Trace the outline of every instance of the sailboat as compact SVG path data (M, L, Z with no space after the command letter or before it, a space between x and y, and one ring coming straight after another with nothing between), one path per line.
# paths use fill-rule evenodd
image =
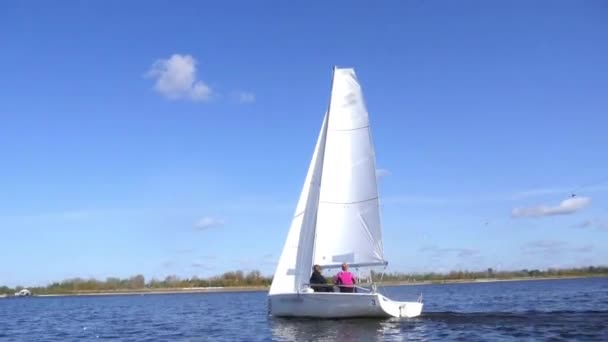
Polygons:
M325 270L337 270L346 262L352 269L386 267L387 261L384 256L377 184L375 154L370 129L368 114L361 87L354 69L333 67L329 105L324 117L306 177L268 295L268 310L270 315L282 317L307 317L330 318L363 317L414 317L420 315L423 305L421 300L409 302L395 301L378 292L375 284L369 289L357 286L354 293L330 292L314 292L309 283L313 265L319 265Z

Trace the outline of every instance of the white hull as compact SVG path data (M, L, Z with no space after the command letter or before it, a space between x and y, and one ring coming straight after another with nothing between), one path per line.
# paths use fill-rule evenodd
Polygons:
M421 302L399 302L391 300L378 293L332 293L314 292L312 293L274 294L269 296L268 302L269 308L269 313L274 316L283 317L304 317L327 318L372 317L415 317L420 315L423 305Z

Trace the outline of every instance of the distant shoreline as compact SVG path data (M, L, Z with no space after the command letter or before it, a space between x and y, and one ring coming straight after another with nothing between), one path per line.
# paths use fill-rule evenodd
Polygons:
M190 288L172 288L148 289L127 290L107 291L83 291L71 293L51 294L44 294L34 295L37 297L51 297L74 296L102 296L125 295L151 295L164 294L211 293L242 292L261 292L266 291L270 288L263 286L233 286L229 287Z
M465 279L451 279L427 281L393 281L383 282L382 285L393 286L423 285L459 284L476 283L490 283L499 282L522 281L552 280L569 279L596 278L604 278L608 277L608 274L602 274L600 275L587 275L565 276L532 277L495 278L487 278Z
M202 293L219 293L242 292L263 292L268 291L269 287L265 286L230 286L228 287L204 287L182 288L141 289L133 290L101 291L82 291L70 293L48 294L34 294L35 297L56 297L79 296L104 296L137 295L177 294ZM390 281L382 282L380 286L405 286L428 285L459 284L484 283L527 281L549 280L570 279L597 278L606 278L608 275L582 275L580 276L565 276L543 277L525 277L503 278L489 278L440 280L430 281ZM0 296L0 298L9 298L14 296Z

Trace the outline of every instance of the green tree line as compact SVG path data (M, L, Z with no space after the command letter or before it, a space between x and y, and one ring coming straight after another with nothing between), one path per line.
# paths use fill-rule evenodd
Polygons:
M206 287L268 287L272 281L272 277L263 275L257 270L246 272L240 270L227 272L220 275L207 278L200 278L195 276L190 278L181 278L172 274L161 280L157 279L151 279L147 281L143 275L137 275L127 278L110 277L104 280L76 278L68 279L40 287L28 287L35 294L65 294L123 291L146 291L168 289L186 289ZM403 273L399 272L383 273L372 272L372 277L376 283L381 280L385 282L435 282L482 279L501 279L585 276L608 276L608 266L590 266L589 267L533 270L524 269L516 271L497 271L491 268L484 271L454 271L447 273ZM13 288L5 286L0 286L0 294L6 294L11 295L24 287L20 286Z
M272 277L264 276L257 270L247 272L239 271L226 272L221 275L208 278L200 278L195 276L191 278L181 278L175 275L167 276L164 280L152 279L146 282L145 277L141 274L126 278L109 277L105 280L74 278L52 283L46 286L40 287L27 287L35 294L62 294L96 292L130 291L135 291L161 289L184 289L202 287L233 287L244 286L248 287L257 286L269 286L272 281ZM22 289L23 285L12 288L5 286L0 286L0 294L12 294Z
M511 271L499 271L489 268L483 271L452 271L448 273L403 273L397 272L380 274L382 273L372 272L372 278L378 281L381 277L384 282L436 282L461 280L492 279L537 278L592 276L604 276L608 275L608 266L587 266L589 267L571 268L551 268L544 270L533 269L531 270L526 269Z

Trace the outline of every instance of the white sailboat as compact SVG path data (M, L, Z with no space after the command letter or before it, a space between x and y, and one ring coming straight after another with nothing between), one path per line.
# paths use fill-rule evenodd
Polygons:
M368 290L361 288L355 293L325 292L314 292L308 283L314 264L321 265L324 270L337 270L344 261L354 269L387 265L383 248L374 149L370 131L368 115L361 88L353 68L334 68L329 103L304 184L268 296L269 313L274 316L337 318L346 317L414 317L420 315L423 305L421 301L409 302L394 301L377 292L375 286Z

